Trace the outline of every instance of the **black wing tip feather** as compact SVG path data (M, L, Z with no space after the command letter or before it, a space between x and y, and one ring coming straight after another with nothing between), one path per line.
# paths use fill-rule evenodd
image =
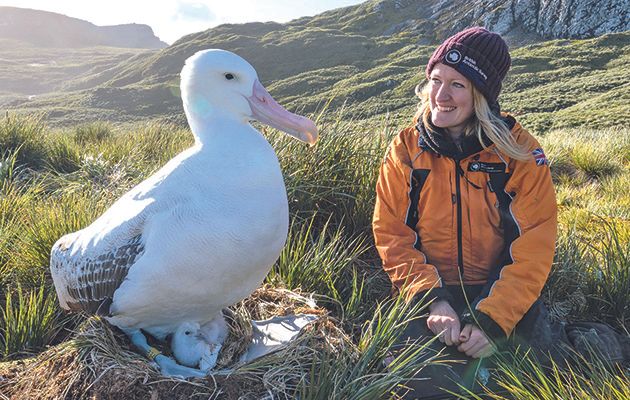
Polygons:
M94 300L71 302L67 302L67 307L66 311L71 312L84 312L90 315L95 315L109 317L111 316L110 309L112 302L112 298L106 298L101 300Z

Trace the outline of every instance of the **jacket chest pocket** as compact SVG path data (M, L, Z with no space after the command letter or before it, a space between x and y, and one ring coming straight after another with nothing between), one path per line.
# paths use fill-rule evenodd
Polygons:
M409 194L409 207L406 217L406 224L416 232L418 236L414 247L424 252L428 259L434 262L443 262L444 253L450 256L451 252L444 249L445 247L449 248L454 239L453 216L454 205L451 201L452 188L449 177L449 171L442 169L414 169L410 177Z
M494 261L503 247L506 218L506 213L510 213L509 206L504 200L510 196L503 191L510 174L505 174L505 163L479 163L471 162L468 166L467 174L470 180L475 183L475 187L466 191L469 195L467 205L469 220L469 231L470 249L472 257L471 262L475 264L483 265Z

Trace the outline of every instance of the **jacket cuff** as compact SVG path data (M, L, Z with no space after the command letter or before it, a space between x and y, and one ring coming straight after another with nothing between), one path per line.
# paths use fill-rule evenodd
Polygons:
M490 317L486 314L477 310L469 311L471 310L466 310L460 317L460 321L464 324L473 324L477 326L494 342L503 342L507 337L507 336L503 329Z
M429 304L432 302L440 300L445 300L452 304L453 298L450 292L444 287L436 287L418 292L413 296L412 301L414 303L419 302L423 302L423 304Z

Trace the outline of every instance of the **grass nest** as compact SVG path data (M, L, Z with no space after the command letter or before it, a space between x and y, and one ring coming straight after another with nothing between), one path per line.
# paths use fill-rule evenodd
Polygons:
M155 400L160 399L189 399L193 398L232 399L293 398L293 392L306 381L319 352L336 353L354 345L339 327L339 323L328 316L326 310L317 306L312 298L285 289L265 286L255 291L251 296L230 308L226 315L231 331L223 347L214 373L203 379L182 380L162 376L152 364L133 350L131 343L123 333L99 317L86 318L68 340L30 358L0 364L0 399L128 399L139 398ZM306 327L297 339L284 348L247 364L239 365L238 360L245 350L252 336L251 319L262 319L301 313L318 314L320 318ZM151 343L167 354L169 350L160 343Z

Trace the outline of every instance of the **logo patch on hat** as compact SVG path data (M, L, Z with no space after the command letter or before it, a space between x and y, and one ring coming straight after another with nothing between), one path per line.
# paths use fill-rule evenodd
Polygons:
M445 61L451 64L457 64L462 58L461 54L458 50L454 49L452 49L447 53L445 57Z

